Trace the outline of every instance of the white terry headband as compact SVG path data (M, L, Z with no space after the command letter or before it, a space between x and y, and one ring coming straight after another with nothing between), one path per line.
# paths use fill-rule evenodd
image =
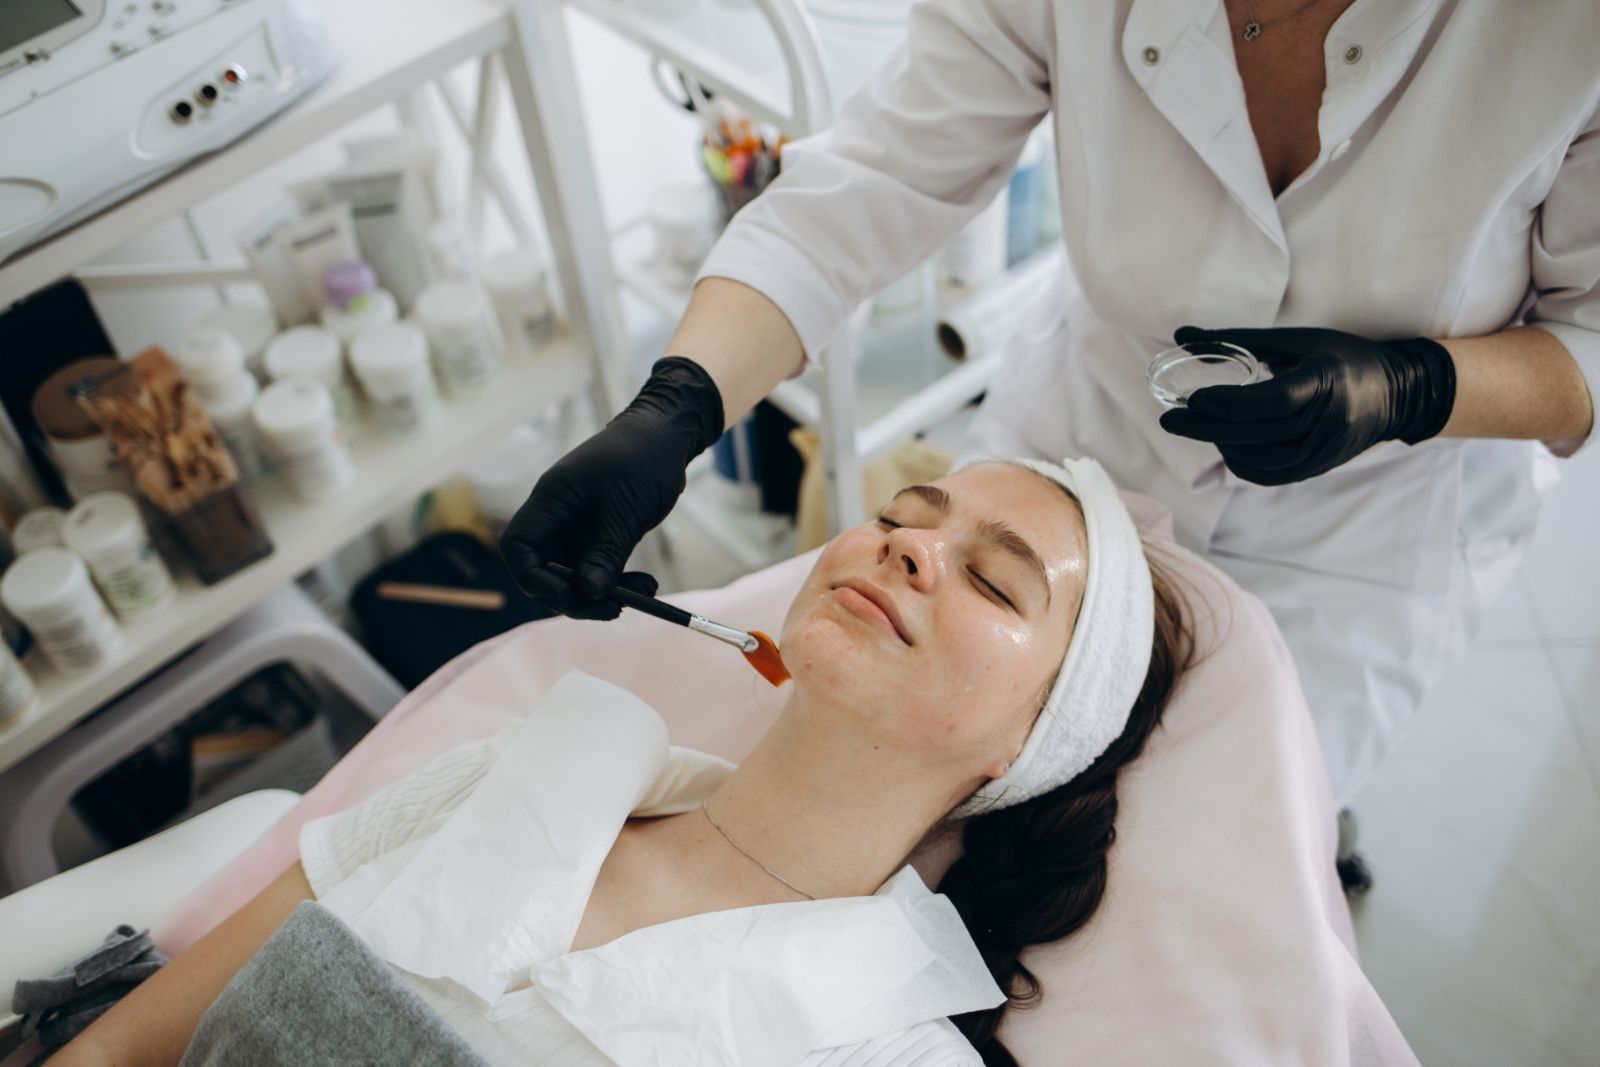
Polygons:
M1004 776L989 781L950 815L957 818L1013 805L1050 791L1085 771L1123 731L1148 670L1153 643L1154 607L1151 577L1138 532L1114 484L1098 463L1090 459L1064 459L1060 466L1026 459L1006 458L973 461L1009 463L1027 468L1071 490L1082 510L1087 530L1087 577L1075 627L1057 678L1022 751Z

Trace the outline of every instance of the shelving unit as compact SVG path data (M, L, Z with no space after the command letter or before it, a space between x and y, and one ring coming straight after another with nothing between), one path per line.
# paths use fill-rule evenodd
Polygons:
M382 18L383 5L367 0L341 0L318 6L319 15L337 45L338 67L327 81L279 115L221 151L202 158L82 222L27 249L0 266L0 308L49 285L163 221L382 106L416 90L460 64L508 45L511 27L503 5L489 0L452 0L448 5L407 0L388 5L397 15Z
M429 487L454 473L519 422L586 391L596 412L615 410L614 363L626 352L609 258L604 250L574 237L599 230L601 216L585 131L567 104L577 92L559 3L547 0L343 0L317 7L338 54L338 70L308 96L238 141L190 164L106 210L17 254L0 267L0 307L85 268L93 259L253 173L385 105L397 105L405 116L417 93L463 63L478 60L480 89L504 72L552 248L554 273L565 297L565 335L538 352L512 359L492 388L450 404L434 432L411 441L387 441L374 431L353 443L358 477L347 491L315 505L294 501L280 484L253 494L275 545L274 555L211 588L182 581L177 601L162 613L125 627L125 648L109 663L89 676L60 676L35 653L26 663L42 695L38 706L0 730L0 771L10 767L112 698L198 643ZM83 270L99 287L163 287L240 280L249 274L231 263L158 263ZM495 173L482 163L493 124L482 105L465 117L456 106L484 181L493 188Z
M387 438L375 427L368 427L351 444L357 475L347 488L331 499L307 504L290 495L280 478L251 493L275 547L272 555L213 586L203 586L191 578L180 579L177 601L151 617L123 625L124 647L111 661L90 675L62 676L37 650L24 661L40 692L40 702L17 721L0 730L0 771L14 764L90 712L244 613L247 609L412 500L426 487L444 481L530 416L530 398L559 399L577 394L590 380L590 361L568 341L560 340L505 370L480 396L447 403L442 421L430 432L404 441Z
M657 5L617 0L564 0L568 4L740 105L754 117L773 123L796 139L818 131L832 119L832 106L817 34L801 0L751 0L742 6L722 0L703 0L674 15ZM831 529L835 532L862 521L861 466L893 449L898 443L948 418L985 390L997 367L993 358L972 358L923 389L911 389L890 404L880 397L864 398L858 389L854 344L847 328L820 356L819 364L800 379L782 382L767 398L797 422L817 429L821 438ZM661 284L642 261L631 260L615 270L616 278L649 306L674 319L681 314L688 295ZM611 234L610 249L639 224L634 219ZM869 423L859 418L863 398L878 410ZM728 531L706 530L716 538L728 537Z
M655 4L626 0L567 0L570 5L737 103L753 118L775 124L797 138L816 131L831 121L833 109L811 19L802 5L792 0L704 0L677 14L666 14Z
M349 493L315 506L300 505L271 487L257 498L277 549L272 557L211 588L186 583L169 611L127 628L127 645L111 664L87 677L63 678L35 659L28 664L41 686L41 705L0 732L0 771L14 764L108 700L195 645L427 486L450 474L513 424L584 390L597 414L621 407L629 347L619 304L619 284L580 108L565 18L569 4L796 137L814 132L831 120L832 107L814 29L799 0L702 0L683 16L667 17L655 5L623 0L341 0L318 7L340 57L337 71L310 95L244 138L0 264L0 306L80 270L99 287L196 285L248 278L238 263L168 263L84 269L91 261L162 221L381 106L407 107L430 84L440 87L451 121L474 153L475 183L469 197L495 196L519 233L526 233L489 154L495 125L488 88L505 77L552 249L554 273L565 299L567 334L477 399L455 405L436 435L395 445L370 437L357 444L358 481ZM904 401L865 428L858 426L853 350L844 337L803 381L783 383L772 399L822 435L832 524L836 529L860 521L860 465L959 407L983 389L991 369L972 362ZM443 80L449 70L477 60L479 101L470 115ZM655 305L674 314L672 301L656 291ZM629 271L633 289L649 289ZM702 509L700 523L716 521Z

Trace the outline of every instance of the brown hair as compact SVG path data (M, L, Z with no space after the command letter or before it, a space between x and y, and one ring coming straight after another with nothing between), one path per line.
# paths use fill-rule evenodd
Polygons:
M1016 1061L995 1035L1009 1006L1034 1006L1042 996L1041 984L1019 957L1028 946L1055 942L1072 934L1089 921L1105 893L1108 874L1107 857L1115 837L1118 772L1138 756L1157 724L1180 674L1194 663L1194 636L1174 573L1152 556L1147 544L1154 595L1154 635L1150 665L1124 731L1088 769L1060 787L1023 803L966 818L962 827L964 854L950 868L938 886L953 902L1007 1001L992 1009L951 1017L988 1064L1014 1067Z

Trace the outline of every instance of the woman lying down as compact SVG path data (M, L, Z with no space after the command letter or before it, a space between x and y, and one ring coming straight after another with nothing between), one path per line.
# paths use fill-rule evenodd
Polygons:
M794 682L787 706L741 765L669 745L661 718L629 693L581 674L567 674L534 710L487 740L456 747L353 809L305 825L299 864L99 1020L62 1053L66 1063L379 1063L939 1066L1014 1063L994 1034L1008 1005L1038 997L1021 950L1069 936L1090 918L1106 889L1118 771L1140 753L1188 656L1188 640L1169 580L1149 566L1138 533L1104 472L1091 460L1056 466L991 460L900 493L878 519L830 541L788 610L780 641ZM960 818L964 852L932 893L906 861L919 844Z

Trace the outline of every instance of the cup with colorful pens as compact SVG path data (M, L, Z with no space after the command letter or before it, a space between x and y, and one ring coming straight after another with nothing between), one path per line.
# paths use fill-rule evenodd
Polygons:
M725 221L729 220L765 188L779 173L783 146L787 143L787 138L772 131L760 131L747 117L723 117L706 122L701 155L703 165L720 197Z

